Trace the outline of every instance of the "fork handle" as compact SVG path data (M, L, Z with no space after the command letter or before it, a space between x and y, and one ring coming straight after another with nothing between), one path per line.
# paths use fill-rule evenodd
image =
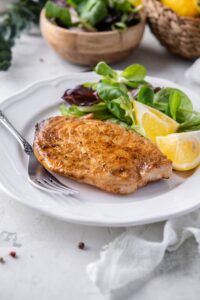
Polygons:
M21 134L17 131L4 114L0 109L0 123L2 123L10 132L16 139L19 142L23 149L26 154L30 156L33 152L32 146L23 138Z

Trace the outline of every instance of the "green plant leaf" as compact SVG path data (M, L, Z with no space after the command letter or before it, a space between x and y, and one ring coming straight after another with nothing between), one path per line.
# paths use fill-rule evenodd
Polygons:
M116 11L121 12L131 12L133 10L133 6L129 0L109 0L108 3L110 7L115 9Z
M82 85L85 87L90 88L95 91L97 87L97 84L99 83L95 82L87 82Z
M169 109L171 117L175 120L177 119L177 113L181 103L181 96L179 92L175 90L176 91L174 91L170 94L169 101Z
M106 80L102 80L101 82L97 84L97 92L99 96L102 100L107 102L108 101L112 101L110 100L116 99L122 96L127 96L126 91L125 89L124 91L124 87L122 88L119 82L112 83L112 81Z
M132 107L129 107L129 103L128 103L127 99L122 96L116 99L112 99L114 100L107 102L107 106L110 111L116 117L120 120L125 122L130 125L132 124ZM130 113L131 110L131 115Z
M100 98L106 103L107 107L113 115L121 120L126 122L130 125L135 123L133 112L133 107L132 103L129 98L128 93L126 92L121 88L119 83L112 84L108 84L110 83L104 81L104 82L99 83L97 86L97 92Z
M112 115L105 104L106 103L100 103L90 106L77 106L75 105L69 106L64 105L66 104L62 104L59 109L61 114L66 117L75 117L79 118L92 113L95 119L105 120L109 119L113 117Z
M98 75L102 75L102 76L111 78L116 79L118 75L116 71L114 70L108 65L104 62L100 62L96 65L95 70L95 71Z
M80 15L80 18L88 22L93 26L94 26L99 22L104 19L107 15L107 7L104 1L105 0L84 0L78 5L77 9Z
M159 91L159 92L155 94L154 99L154 107L158 109L171 117L173 117L172 112L173 114L176 112L176 120L180 123L182 123L186 121L190 116L190 112L192 112L193 108L192 103L188 96L183 92L178 89L174 88L164 88ZM173 106L174 107L170 109L170 100L171 102L171 106ZM176 111L175 110L176 107Z
M126 69L119 75L131 81L139 81L144 80L145 76L146 76L147 72L146 68L142 65L138 64L133 64L126 68Z
M89 106L79 106L79 111L81 112L90 113L104 111L107 109L106 104L103 102L99 102L101 103L91 105Z
M144 86L151 86L147 81L143 80L139 80L131 81L128 80L124 81L124 84L127 84L125 85L134 89Z
M141 87L139 91L137 100L140 102L144 103L144 104L152 106L154 97L154 92L152 88L148 86L145 86Z
M78 5L81 4L82 0L67 0L67 4L73 6L71 7L77 8Z
M63 104L59 107L59 110L60 112L63 116L68 117L80 117L85 115L88 113L80 111L79 107L75 105L67 106Z
M59 6L56 4L50 1L48 1L45 6L45 11L46 17L51 19L52 18L56 20L60 24L65 27L69 27L72 25L70 12L69 11L67 7L63 7Z
M117 22L112 25L112 30L125 31L123 30L127 29L127 25L123 22Z
M195 111L193 111L187 114L188 117L186 121L180 125L179 131L187 131L200 130L200 113Z

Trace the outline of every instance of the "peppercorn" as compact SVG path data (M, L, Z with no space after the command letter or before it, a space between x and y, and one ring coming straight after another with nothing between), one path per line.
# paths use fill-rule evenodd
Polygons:
M0 263L3 263L1 264L5 263L5 261L3 257L0 257Z
M86 247L85 246L84 242L79 242L78 247L78 248L82 250Z
M15 251L11 251L9 254L11 257L16 258L17 256L17 255Z

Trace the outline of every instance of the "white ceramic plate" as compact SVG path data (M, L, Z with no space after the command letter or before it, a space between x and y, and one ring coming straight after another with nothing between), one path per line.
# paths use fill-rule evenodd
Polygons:
M163 180L159 182L152 183L132 194L125 196L119 196L106 193L88 185L75 182L58 176L63 182L67 181L68 185L75 188L80 191L79 199L65 196L50 195L40 191L30 185L27 179L27 157L13 138L3 127L0 127L0 181L5 189L15 200L39 210L56 218L71 222L91 225L106 226L127 226L155 222L163 220L192 211L200 206L200 168L190 173L174 173L169 180ZM41 82L30 87L5 101L0 107L15 126L30 143L32 143L34 134L34 127L36 123L50 116L58 114L58 108L61 101L60 99L65 89L97 78L93 73L82 73L80 74L72 74L49 81ZM154 86L168 86L180 88L187 93L192 100L195 108L200 111L200 103L197 95L188 90L168 81L149 77L148 79Z

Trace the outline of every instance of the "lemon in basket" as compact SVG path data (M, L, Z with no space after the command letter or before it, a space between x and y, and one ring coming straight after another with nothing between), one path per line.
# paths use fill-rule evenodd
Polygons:
M136 7L142 4L142 0L129 0L133 6L134 5Z
M167 6L173 10L179 15L181 16L196 17L199 15L200 15L200 1L198 0L161 0L162 3Z
M148 106L137 101L134 101L134 108L136 121L138 125L142 126L144 130L146 135L152 142L156 143L156 137L159 136L165 136L171 133L172 133L176 132L179 126L179 124L168 116L157 110Z
M162 137L161 136L156 138L158 148L160 149L162 153L166 155L173 163L173 167L175 170L184 171L192 169L196 167L200 164L200 131L192 131L194 132L177 133Z

